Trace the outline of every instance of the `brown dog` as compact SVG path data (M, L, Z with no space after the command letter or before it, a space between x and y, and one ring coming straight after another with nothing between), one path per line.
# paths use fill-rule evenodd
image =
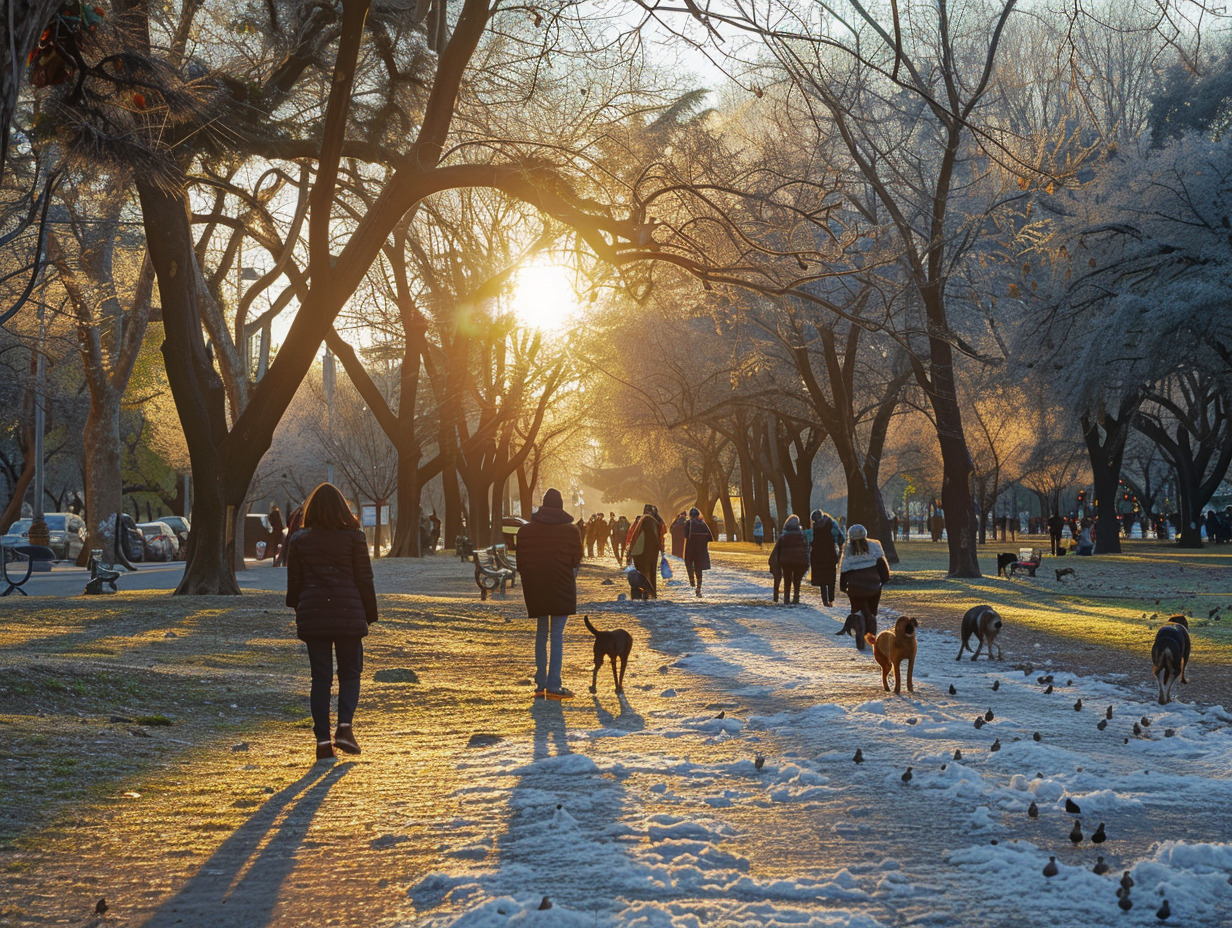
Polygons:
M594 651L594 666L592 674L592 683L588 691L593 694L597 692L597 674L603 665L605 658L610 658L615 685L615 692L619 694L623 693L623 678L633 643L632 635L624 629L605 631L596 630L586 615L584 619L585 626L595 636ZM617 660L619 660L619 674L617 670Z
M889 693L888 676L892 666L895 671L895 694L901 694L902 674L901 664L904 659L908 661L907 680L907 690L913 692L913 670L917 649L916 631L919 625L918 620L912 617L902 616L897 619L893 631L887 629L875 637L871 633L866 635L866 640L873 645L874 656L882 671L883 688Z
M1184 674L1189 661L1191 647L1187 617L1180 615L1170 617L1168 623L1158 630L1152 649L1153 673L1156 677L1159 689L1159 703L1164 706L1171 701L1172 687L1178 679L1183 683L1189 683Z

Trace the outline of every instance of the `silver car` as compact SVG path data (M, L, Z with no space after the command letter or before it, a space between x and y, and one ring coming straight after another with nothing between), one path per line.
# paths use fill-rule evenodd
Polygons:
M48 545L55 553L58 560L74 561L84 546L85 524L81 517L70 513L47 513L42 516L48 527L50 540ZM7 533L0 539L0 546L7 548L30 543L28 536L31 520L27 518L14 522ZM6 551L5 558L9 557Z

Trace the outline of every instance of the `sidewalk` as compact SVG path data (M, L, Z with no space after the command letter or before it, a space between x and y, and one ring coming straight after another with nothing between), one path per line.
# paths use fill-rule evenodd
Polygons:
M102 896L111 908L98 924L211 926L392 925L666 926L1152 924L1162 886L1179 923L1214 926L1231 907L1232 719L1221 709L1183 702L1160 708L1143 698L1142 667L1125 668L1134 686L1067 674L1058 656L1021 652L1007 629L1005 663L955 663L956 639L924 625L913 695L884 695L873 660L837 636L842 610L770 605L764 580L731 568L712 571L700 603L679 582L654 603L614 602L625 589L610 560L583 567L581 607L599 628L627 627L636 637L623 700L615 697L607 667L590 697L591 638L579 620L567 629L565 680L579 695L570 704L532 703L533 627L522 615L519 591L481 605L467 564L443 558L377 564L382 620L368 640L365 686L355 727L365 753L353 760L313 766L306 707L307 668L279 593L202 600L141 595L22 603L6 615L0 638L0 689L10 713L0 717L14 759L0 769L2 795L24 797L0 813L1 925L83 925ZM1089 872L1097 854L1135 875L1134 911L1122 917L1112 879ZM1067 836L1077 816L1086 835L1105 820L1109 842L1072 848ZM1048 881L1039 871L1055 855L1062 874ZM1064 814L1067 796L1081 803L1082 816ZM1115 711L1103 732L1095 727L1109 704ZM1055 674L1052 696L1036 680ZM170 727L140 721L161 713Z

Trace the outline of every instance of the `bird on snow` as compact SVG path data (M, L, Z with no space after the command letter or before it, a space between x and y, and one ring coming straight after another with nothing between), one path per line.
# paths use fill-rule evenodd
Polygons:
M1043 868L1043 874L1047 877L1051 877L1058 874L1059 870L1055 862L1055 856L1050 856L1048 864Z
M992 686L992 689L994 692L999 690L1000 686L1000 680L995 680Z
M1075 846L1080 845L1083 839L1083 835L1080 824L1080 820L1075 820L1073 828L1069 834L1069 838Z
M1105 718L1110 721L1113 717L1113 706L1109 705L1105 712Z
M1044 691L1044 695L1050 695L1053 691L1053 687L1050 683Z
M988 709L983 719L987 722L993 721L995 717L993 711L990 709Z
M902 773L901 779L904 784L908 783L912 780L913 776L912 771L913 768L909 766L903 774Z
M994 742L990 748L990 751L995 752L999 751L1001 748L1001 743L998 738Z
M1138 722L1135 722L1133 728L1133 732L1135 736L1140 736L1142 733L1142 728Z
M756 755L754 761L755 769L759 771L763 768L765 761L764 756Z
M1033 819L1038 818L1039 811L1036 802L1033 800L1030 804L1027 811L1028 816Z
M714 717L719 720L721 720L725 718L725 710L723 710L718 713L718 715Z
M1127 912L1132 908L1133 904L1127 893L1118 900L1118 905L1123 911Z
M958 761L962 760L962 754L960 749L956 749L953 756L953 760Z
M1105 823L1101 822L1098 827L1092 835L1091 839L1094 844L1101 844L1106 840L1105 827Z
M1123 872L1123 876L1119 882L1121 887L1127 892L1135 885L1135 882L1130 875L1130 871L1127 870Z
M1065 809L1067 813L1076 815L1081 814L1081 810L1077 803L1076 803L1071 799L1067 797L1065 804Z
M1168 900L1165 898L1156 913L1156 917L1161 921L1164 921L1171 916L1171 912Z
M1107 720L1102 718L1097 724L1097 729L1101 731L1105 730L1107 726Z
M1032 737L1035 742L1040 742L1042 735L1037 731L1033 733Z
M1097 875L1102 875L1108 872L1110 868L1105 862L1103 857L1099 856L1095 865L1093 868L1093 872Z
M952 695L956 695L956 689L953 684L949 684L949 694Z
M542 899L537 909L541 911L550 910L552 907L552 903L549 897L545 895Z
M1143 716L1141 719L1141 723L1143 727L1148 727L1151 725L1151 721L1149 717Z
M977 717L974 722L974 726L977 730L981 729L985 725L985 721L983 717Z
M853 758L853 761L857 764L863 763L864 759L861 748L857 748Z
M1076 702L1073 707L1075 711L1081 711L1083 703L1080 697Z
M99 916L105 915L109 908L104 896L97 901L95 908L95 914Z

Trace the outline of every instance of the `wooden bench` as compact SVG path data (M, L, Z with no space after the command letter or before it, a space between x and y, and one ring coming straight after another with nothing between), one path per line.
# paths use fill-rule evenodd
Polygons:
M516 579L516 571L500 565L493 548L475 550L472 556L475 566L475 581L481 592L481 601L486 601L489 594L499 588L501 594L505 595L507 586Z
M1018 554L1018 560L1009 565L1009 574L1012 579L1019 570L1025 571L1029 577L1036 577L1036 572L1042 561L1042 550L1038 548L1021 548Z
M12 552L14 563L25 560L26 568L24 575L17 579L9 574L7 553L0 556L0 578L7 586L0 596L7 596L15 590L22 595L28 595L23 588L35 570L36 564L42 562L50 563L56 560L55 552L46 546L25 544L7 547L5 552Z
M510 581L510 586L516 586L517 572L516 560L515 555L511 554L506 545L502 544L493 546L492 550L494 559L497 565L502 568L513 572L514 576Z

